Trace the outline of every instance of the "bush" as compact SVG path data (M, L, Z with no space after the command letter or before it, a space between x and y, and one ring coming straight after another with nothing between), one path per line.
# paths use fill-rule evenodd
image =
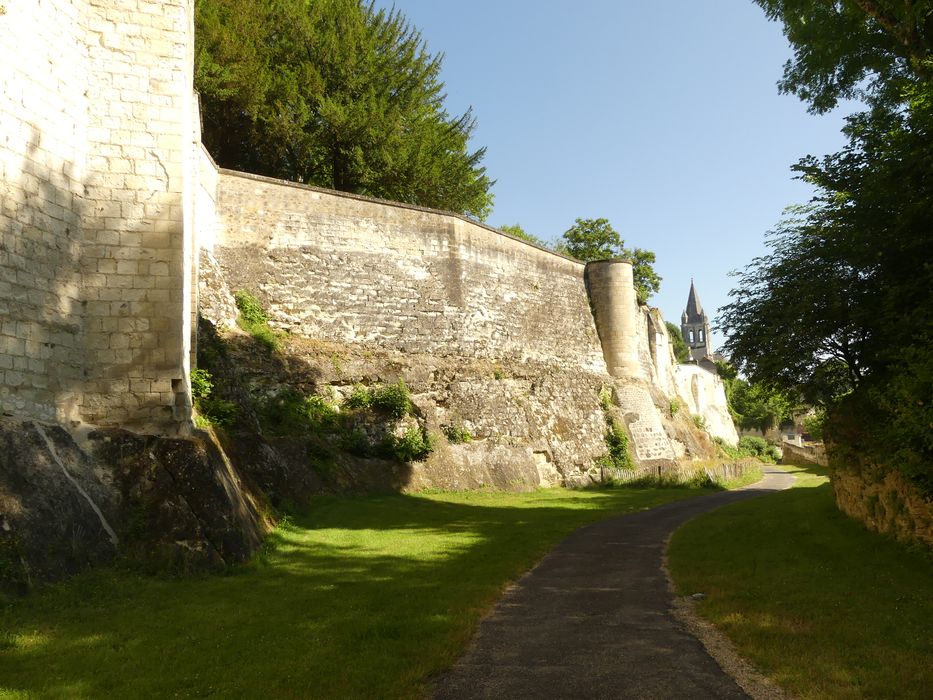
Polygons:
M622 470L632 470L635 466L629 451L629 439L624 427L611 417L607 417L607 431L605 435L605 439L608 450L608 454L602 458L602 464L607 467Z
M604 412L609 411L613 405L613 401L612 390L608 387L604 386L600 389L599 396L599 403Z
M372 395L371 406L385 412L394 418L399 419L409 415L412 410L412 405L409 391L403 379L399 379L398 383L394 385L388 385L378 388Z
M455 444L470 442L473 438L472 434L464 427L455 425L443 426L442 431L450 443Z
M435 444L434 437L422 429L415 427L410 427L402 436L393 438L392 443L392 450L397 460L404 463L423 460L433 451Z
M671 417L675 416L681 409L682 405L679 399L675 397L675 398L670 399L669 406L669 412Z
M697 428L701 430L705 430L706 426L704 417L700 415L695 414L690 417Z
M257 415L264 431L277 436L298 436L328 428L332 428L336 425L337 409L322 397L317 395L306 396L294 389L289 388L282 391L260 403L257 409Z
M362 457L372 456L373 448L365 432L359 429L355 429L343 433L339 436L338 445L340 449L355 456Z
M212 376L206 369L195 368L191 370L190 377L192 393L192 398L196 401L200 399L208 397L213 389Z
M202 428L209 426L227 426L233 424L238 414L238 407L234 402L210 396L214 388L212 374L204 369L193 369L190 374L193 404L199 415L195 417L195 424Z
M350 396L344 401L343 405L345 408L353 410L369 408L372 404L373 398L372 392L365 386L356 384Z
M248 290L238 290L234 296L239 313L237 324L270 351L277 351L281 345L279 337L268 325L268 317L258 300Z
M754 436L743 436L735 447L729 445L720 438L716 438L715 441L723 453L731 459L740 459L750 457L763 461L772 463L776 463L780 457L780 454L775 446L771 444L762 438Z
M198 407L199 412L204 419L210 424L214 426L228 426L234 423L239 412L239 408L234 402L218 398L204 398L199 400Z
M738 443L738 449L742 456L752 456L768 462L777 462L780 456L777 448L762 438L754 436L743 436Z
M240 320L247 324L256 325L268 324L268 317L257 298L252 293L247 290L238 290L234 296L236 305L240 313Z

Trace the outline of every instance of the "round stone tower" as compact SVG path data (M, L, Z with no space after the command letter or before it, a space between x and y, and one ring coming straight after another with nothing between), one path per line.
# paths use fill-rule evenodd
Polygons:
M637 351L637 300L633 279L632 263L627 260L602 260L587 263L585 271L587 286L596 326L608 371L614 377L638 377L640 370Z

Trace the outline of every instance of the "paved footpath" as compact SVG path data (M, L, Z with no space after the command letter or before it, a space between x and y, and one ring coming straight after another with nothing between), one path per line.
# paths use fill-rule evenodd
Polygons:
M794 477L776 469L767 471L764 480L750 487L677 502L584 527L567 538L510 589L481 624L467 652L449 673L437 679L434 689L437 700L468 698L520 699L573 698L748 698L738 685L722 671L696 638L689 634L671 615L672 598L662 566L664 544L671 533L685 521L720 506L789 487Z

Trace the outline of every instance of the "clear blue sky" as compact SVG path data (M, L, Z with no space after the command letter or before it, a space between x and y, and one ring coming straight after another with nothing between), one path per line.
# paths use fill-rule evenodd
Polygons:
M433 53L443 52L448 109L457 114L472 106L478 122L473 145L488 147L485 165L495 184L495 208L487 224L515 224L548 241L556 240L577 218L607 217L629 245L655 251L662 289L650 302L678 325L692 277L708 315L727 302L733 279L727 275L764 251L763 235L778 222L785 206L810 200L811 188L791 177L790 166L803 156L828 154L842 147L842 113L813 117L796 97L778 94L776 84L791 53L780 25L768 21L760 8L749 0L668 0L662 3L627 0L471 0L396 0L395 5L422 33Z

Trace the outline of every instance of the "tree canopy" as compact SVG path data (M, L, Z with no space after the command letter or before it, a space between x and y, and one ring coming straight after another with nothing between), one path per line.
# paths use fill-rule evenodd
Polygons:
M821 113L833 108L841 98L860 98L875 106L898 104L919 83L933 79L933 3L926 0L755 0L765 11L769 18L783 23L785 34L794 49L794 57L785 64L783 80L778 84L782 91L793 93L810 104L812 111Z
M863 451L884 444L909 476L933 489L933 320L933 196L933 1L899 2L892 0L756 0L773 19L782 20L796 54L786 66L781 88L796 93L818 112L831 108L839 98L862 98L868 109L847 119L848 145L837 154L800 160L793 170L818 190L809 205L792 208L769 238L770 251L740 272L730 303L722 309L718 322L727 337L724 349L752 381L787 390L800 389L808 402L827 407L827 436L861 444Z
M448 114L440 75L442 55L431 55L422 36L398 10L385 11L360 0L196 0L195 85L201 96L204 144L222 166L335 189L463 213L482 220L492 208L491 182L481 164L486 149L469 150L468 143L476 124L470 111L456 117Z
M661 279L653 268L657 256L652 252L641 248L627 249L620 235L605 218L589 219L577 218L572 226L563 234L562 239L555 247L557 251L586 262L616 258L623 258L632 261L634 282L639 303L646 303L650 296L659 291Z

